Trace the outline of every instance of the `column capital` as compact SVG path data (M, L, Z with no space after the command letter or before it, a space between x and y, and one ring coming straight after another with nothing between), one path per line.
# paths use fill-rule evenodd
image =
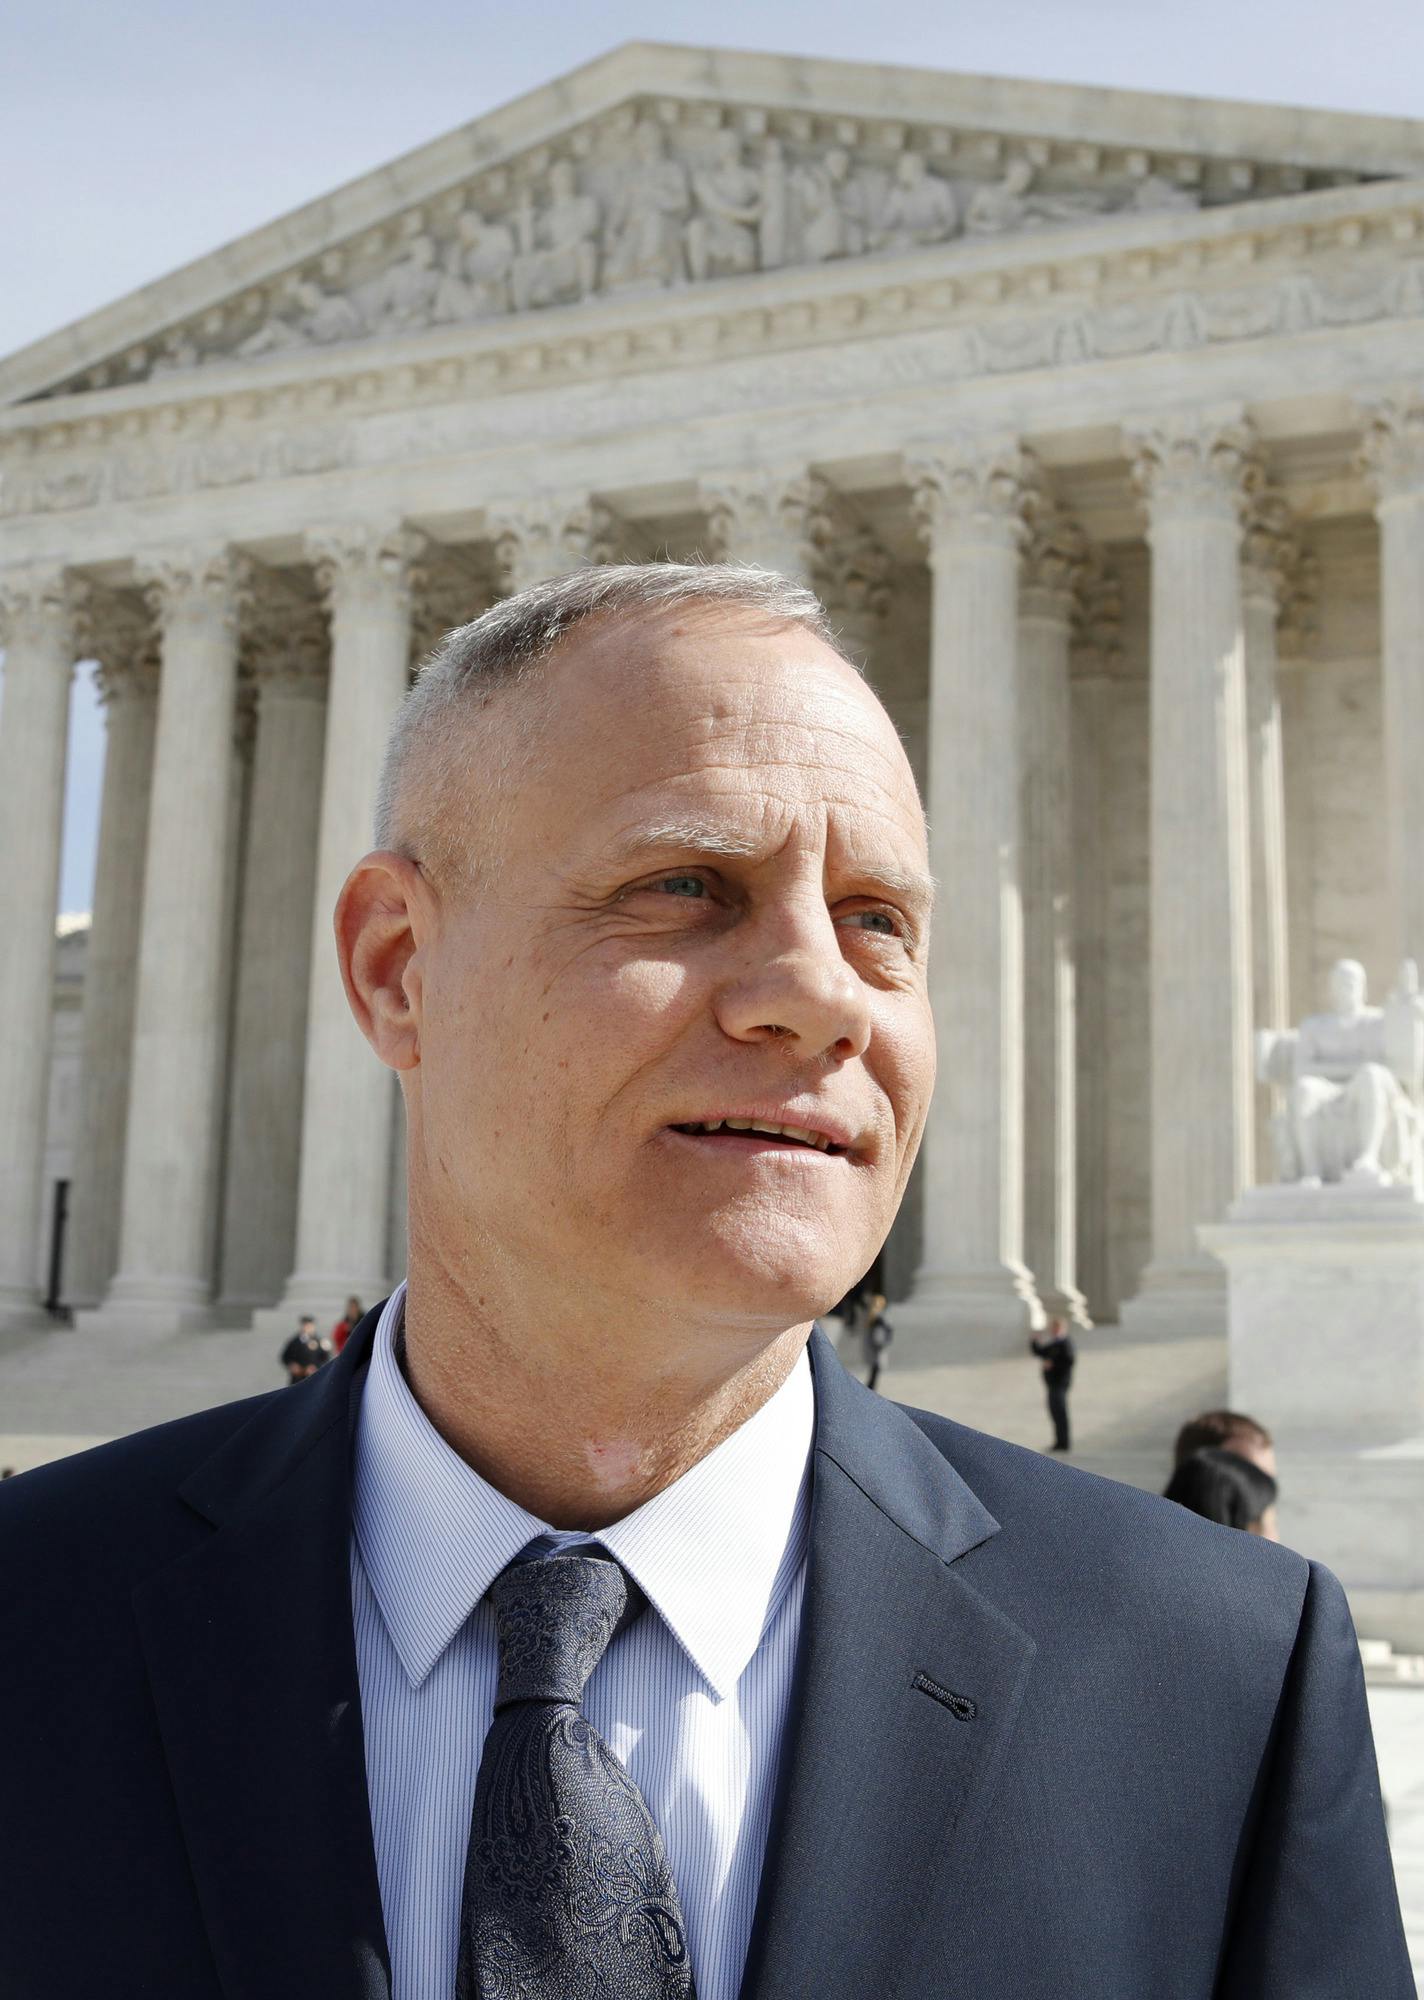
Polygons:
M1075 680L1111 680L1120 677L1123 660L1121 636L1122 610L1121 582L1116 573L1107 567L1099 550L1089 544L1074 596L1072 646L1072 661Z
M1364 403L1365 425L1357 461L1375 496L1377 513L1395 505L1416 504L1424 499L1424 387L1374 399Z
M252 567L248 559L230 547L203 547L166 548L135 561L135 573L144 591L145 600L163 634L177 621L211 624L235 637L241 610L251 590Z
M294 586L291 580L277 572L265 571L261 578L261 588L254 593L252 612L245 624L242 663L244 677L252 682L257 703L290 698L324 701L330 648L330 623L322 598Z
M1069 626L1074 622L1079 595L1089 572L1088 541L1079 523L1056 509L1047 506L1041 511L1033 511L1027 525L1020 576L1020 612L1023 617Z
M83 605L84 587L62 566L33 564L0 570L0 645L8 647L32 644L60 646L73 657L78 644L78 624Z
M257 704L264 707L274 701L300 700L320 703L326 701L329 643L325 630L323 626L288 634L282 645L254 654L249 671Z
M1131 458L1134 484L1146 502L1152 526L1163 520L1210 520L1238 527L1249 486L1256 475L1252 452L1255 435L1239 410L1177 411L1124 427L1123 434Z
M348 604L392 604L408 608L413 584L412 568L427 545L425 536L399 522L334 524L308 531L305 540L308 555L314 564L318 587L330 611Z
M965 434L905 453L905 467L920 536L933 557L946 542L995 545L1017 551L1025 545L1030 518L1037 508L1039 495L1037 460L1014 437Z
M710 476L699 480L699 492L718 560L754 562L769 568L790 569L794 580L812 577L818 564L818 541L826 538L831 488L803 464L777 468L757 468L735 474Z
M850 501L819 477L814 480L805 527L810 545L810 580L829 618L850 637L852 649L869 654L885 621L892 598L893 559L881 541L860 516Z
M159 672L159 635L157 625L140 592L103 589L91 585L87 591L82 619L82 649L97 662L96 684L101 702L107 705L130 695L156 697Z
M497 596L505 598L600 559L595 531L606 524L586 495L542 495L495 505L486 510L486 531L493 548Z
M1302 648L1315 628L1317 563L1303 548L1296 521L1283 495L1271 489L1262 489L1248 496L1244 517L1242 549L1242 589L1244 602L1259 604L1278 620L1282 640L1295 650Z

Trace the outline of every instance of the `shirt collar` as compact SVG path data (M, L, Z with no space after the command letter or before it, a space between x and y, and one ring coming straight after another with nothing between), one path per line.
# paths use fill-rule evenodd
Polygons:
M595 1537L624 1566L719 1699L733 1691L805 1557L814 1399L809 1359L803 1352L784 1384L756 1413L674 1484ZM394 1348L406 1298L404 1284L393 1293L379 1320L358 1418L353 1481L353 1523L360 1558L395 1649L411 1684L419 1687L500 1572L532 1539L552 1531L547 1524L500 1493L453 1451L427 1419L405 1381Z

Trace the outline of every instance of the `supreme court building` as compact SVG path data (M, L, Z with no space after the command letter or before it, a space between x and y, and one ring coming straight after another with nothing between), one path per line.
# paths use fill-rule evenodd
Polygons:
M72 1177L59 1293L94 1330L280 1324L382 1294L404 1258L399 1094L348 1018L329 933L338 885L369 842L374 777L391 717L424 650L503 594L576 563L701 554L772 565L813 585L898 722L925 791L941 901L932 967L942 1075L913 1197L887 1251L892 1283L944 1323L1018 1327L1043 1307L1162 1326L1220 1321L1221 1279L1195 1237L1260 1172L1266 1108L1252 1072L1252 1034L1313 1009L1330 962L1357 956L1384 989L1405 956L1424 958L1424 124L687 48L627 45L0 362L0 1320L34 1316L53 1250L48 1101L57 1009L55 916L67 711L75 662L98 661L108 725L97 880L74 1042Z

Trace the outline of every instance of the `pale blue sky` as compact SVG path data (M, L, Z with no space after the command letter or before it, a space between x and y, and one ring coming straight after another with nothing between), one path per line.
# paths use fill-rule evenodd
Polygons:
M658 39L1424 117L1424 0L1191 0L891 0L726 0L686 7L646 0L538 0L496 7L483 0L252 0L233 8L196 6L188 0L9 0L0 109L0 271L0 353L5 353L629 38ZM61 910L88 908L102 761L102 724L90 691L81 683L74 706Z

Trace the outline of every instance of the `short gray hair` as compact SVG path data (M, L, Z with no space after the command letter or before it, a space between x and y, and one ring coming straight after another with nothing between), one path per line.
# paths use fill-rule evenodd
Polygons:
M800 626L840 652L824 607L812 591L772 570L746 564L696 562L592 565L538 584L501 601L472 622L448 632L426 659L391 728L378 785L375 816L375 845L410 852L411 829L407 822L418 766L428 801L427 841L441 850L419 858L453 862L452 844L459 841L460 804L476 784L485 792L501 790L514 749L510 741L473 743L479 732L457 726L499 691L529 682L573 627L592 617L632 618L640 612L663 613L698 603L756 611L773 623Z

